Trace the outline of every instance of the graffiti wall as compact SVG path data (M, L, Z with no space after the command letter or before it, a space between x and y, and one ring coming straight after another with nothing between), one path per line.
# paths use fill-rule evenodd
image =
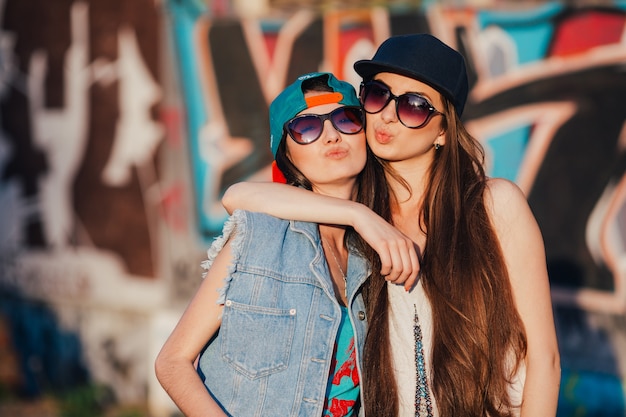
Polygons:
M158 239L159 224L165 224L163 212L166 191L156 155L166 136L166 123L159 113L164 94L159 65L163 46L162 12L151 0L115 1L60 1L0 0L0 240L0 316L8 342L2 346L12 354L2 355L0 368L10 369L6 358L14 358L14 372L0 380L1 387L31 398L96 380L116 387L119 401L134 401L145 397L145 384L152 367L144 353L153 306L163 305L164 287L153 284L159 276L163 252Z
M600 409L603 415L624 415L625 325L626 298L624 245L626 237L624 196L626 189L624 141L626 109L619 101L626 88L626 5L618 2L610 7L569 8L559 3L545 3L534 7L501 9L453 8L432 5L422 10L367 9L316 14L306 10L274 18L230 20L206 17L179 1L169 2L181 78L184 84L198 231L203 237L218 233L224 217L218 200L224 189L234 182L257 177L268 178L269 154L267 113L270 100L301 73L319 70L331 71L358 86L359 78L352 68L353 61L369 58L387 36L415 32L431 32L463 53L470 68L471 93L464 117L471 132L482 141L487 153L489 174L514 180L524 190L543 231L555 303L564 372L559 413L563 415L586 415Z
M33 398L49 390L95 382L111 385L119 401L151 401L154 417L172 407L155 384L151 369L154 356L199 281L202 252L219 232L227 215L219 203L223 191L235 181L270 178L268 106L272 99L301 72L328 70L358 86L360 79L351 67L355 60L369 58L381 42L392 34L431 32L464 54L470 71L470 96L463 116L470 131L481 140L487 152L488 173L514 180L525 192L544 234L563 366L559 416L623 416L626 367L626 104L626 3L620 1L601 6L573 7L554 2L503 7L444 7L434 3L419 9L372 8L318 13L306 10L241 18L217 16L202 0L56 0L0 0L0 342L0 386Z

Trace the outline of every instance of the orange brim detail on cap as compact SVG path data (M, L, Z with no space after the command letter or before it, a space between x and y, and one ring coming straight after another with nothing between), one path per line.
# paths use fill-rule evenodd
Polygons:
M308 109L309 108L326 104L335 103L339 103L343 99L343 95L338 92L329 93L313 96L307 97L305 100Z

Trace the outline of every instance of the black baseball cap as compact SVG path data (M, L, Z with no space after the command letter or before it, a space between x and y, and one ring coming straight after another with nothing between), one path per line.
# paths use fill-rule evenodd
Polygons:
M393 36L384 41L377 50L373 58L369 60L359 60L354 65L355 71L366 81L370 80L377 74L383 72L390 72L416 79L429 85L451 100L459 117L461 117L468 94L468 82L465 61L462 55L432 35L424 33Z

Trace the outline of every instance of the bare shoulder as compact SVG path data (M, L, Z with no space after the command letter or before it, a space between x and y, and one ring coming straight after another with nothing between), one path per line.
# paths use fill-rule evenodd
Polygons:
M536 221L523 191L514 183L508 180L500 178L494 178L488 180L485 196L485 206L494 225L499 232L511 232L514 230L523 230L536 227Z
M490 178L487 182L485 197L485 202L488 208L495 212L512 210L527 206L527 200L522 190L514 183L506 179L500 178Z

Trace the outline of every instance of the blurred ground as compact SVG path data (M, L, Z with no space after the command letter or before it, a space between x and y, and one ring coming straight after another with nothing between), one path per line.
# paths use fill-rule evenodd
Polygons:
M4 403L0 403L0 416L5 417L149 417L149 413L146 406L111 406L104 410L97 409L90 405L78 402L69 407L60 400L53 398L46 398L42 399L29 401L11 401Z
M58 406L54 400L50 399L44 399L31 402L17 402L4 404L0 404L0 416L13 417L58 417L59 413Z

